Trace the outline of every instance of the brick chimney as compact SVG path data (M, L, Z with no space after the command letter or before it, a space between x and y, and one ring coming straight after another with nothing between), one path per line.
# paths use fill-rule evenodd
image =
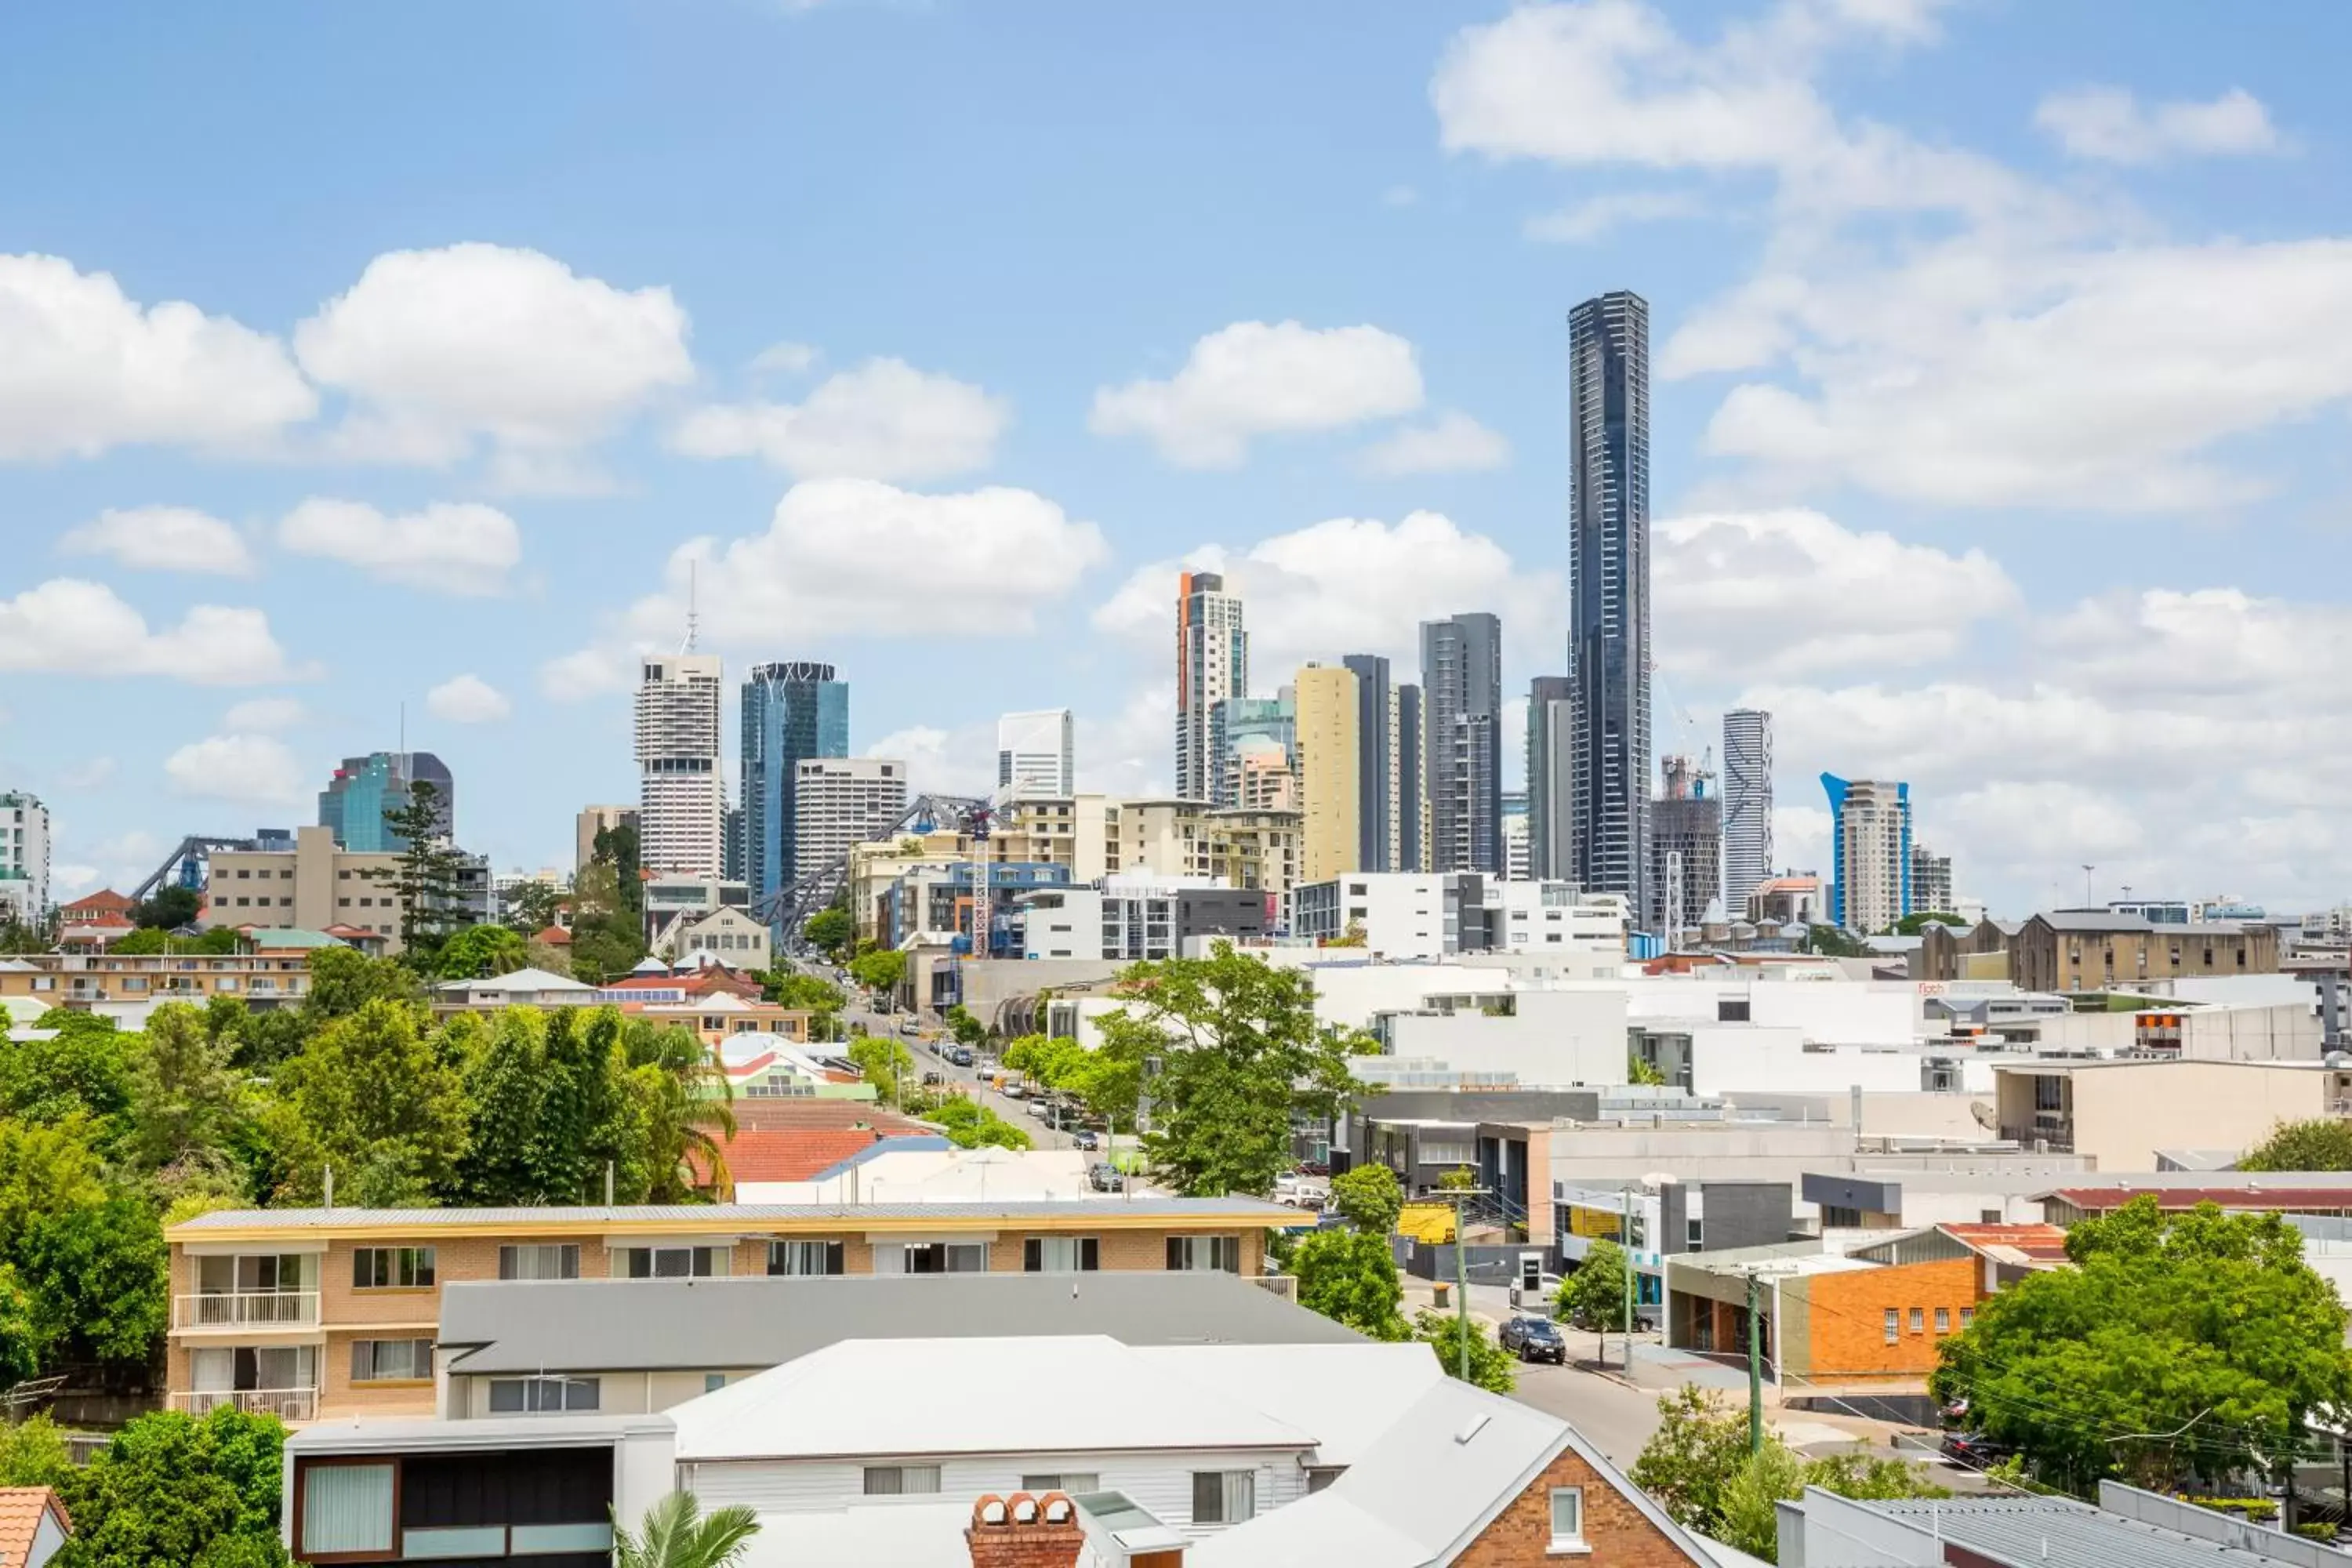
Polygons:
M977 1500L966 1535L972 1568L1075 1568L1086 1543L1074 1502L1058 1489L1037 1497L1023 1490L1004 1499L991 1493Z

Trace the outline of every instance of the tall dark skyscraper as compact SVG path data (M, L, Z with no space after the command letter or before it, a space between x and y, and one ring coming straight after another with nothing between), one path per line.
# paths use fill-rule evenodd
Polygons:
M1397 774L1393 729L1393 700L1390 660L1378 655L1348 655L1340 662L1358 678L1359 870L1385 872L1394 870Z
M1531 681L1526 738L1529 876L1536 879L1575 880L1572 858L1574 792L1572 786L1575 699L1573 680L1564 676L1538 676Z
M1398 721L1395 738L1398 786L1395 809L1398 849L1393 870L1408 872L1424 870L1427 865L1423 826L1426 803L1425 725L1423 694L1420 686L1408 683L1395 687Z
M1498 618L1489 613L1471 613L1422 624L1425 766L1429 816L1428 868L1434 871L1473 870L1501 874L1501 631Z
M1570 661L1575 688L1571 874L1587 890L1624 894L1637 921L1649 911L1649 788L1653 773L1650 684L1649 379L1647 302L1631 291L1614 291L1579 304L1570 314L1573 452L1570 555Z
M1736 920L1746 919L1747 900L1756 886L1772 875L1773 748L1770 713L1755 710L1736 710L1724 715L1722 756L1724 898L1729 916Z
M375 752L344 760L318 798L319 824L331 829L336 846L352 852L399 853L410 848L408 841L386 824L385 813L410 807L415 784L430 784L436 793L436 811L445 840L454 835L454 779L448 768L434 753L422 752Z
M829 664L795 660L754 666L741 689L740 799L743 876L755 900L776 892L794 879L797 851L794 790L797 763L811 758L840 758L848 755L848 686Z

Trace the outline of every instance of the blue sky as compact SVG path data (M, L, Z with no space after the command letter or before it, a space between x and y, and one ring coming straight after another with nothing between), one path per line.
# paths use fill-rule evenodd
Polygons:
M1562 663L1564 313L1580 297L1628 286L1653 301L1660 750L1708 745L1724 706L1752 700L1779 715L1780 861L1825 863L1816 772L1911 778L1922 838L1955 855L1958 885L2010 912L2078 895L2084 860L2101 888L2318 905L2352 897L2330 798L2341 786L2352 367L2351 125L2331 68L2352 49L2352 9L2303 0L2223 19L2193 0L2045 7L2011 0L1757 0L1737 5L990 4L566 4L20 7L0 28L0 779L50 801L64 887L136 879L180 833L300 821L336 758L410 739L457 770L461 837L504 867L562 860L579 805L632 796L625 677L634 648L676 639L692 558L707 641L730 659L829 658L852 680L853 745L904 755L941 787L982 783L1001 710L1076 708L1083 785L1145 790L1171 780L1167 616L1178 562L1222 563L1250 599L1262 689L1306 658L1412 648L1418 618L1473 607L1503 614L1512 684Z

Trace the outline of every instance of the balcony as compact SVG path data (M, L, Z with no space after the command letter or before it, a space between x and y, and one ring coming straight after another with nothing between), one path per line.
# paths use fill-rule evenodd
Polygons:
M180 1295L175 1298L174 1329L310 1327L320 1322L320 1294L316 1291L235 1291Z
M1250 1277L1254 1283L1279 1298L1295 1303L1297 1300L1297 1279L1293 1275L1263 1274Z
M316 1417L317 1390L310 1388L293 1389L176 1392L170 1396L171 1407L200 1417L226 1404L247 1415L273 1415L287 1422L310 1421Z

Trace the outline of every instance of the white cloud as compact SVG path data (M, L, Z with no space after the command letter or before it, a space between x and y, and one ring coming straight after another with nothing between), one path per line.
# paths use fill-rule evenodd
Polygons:
M1171 461L1185 467L1228 468L1241 463L1255 436L1324 431L1412 412L1423 405L1423 388L1412 343L1370 324L1318 331L1287 320L1276 325L1255 321L1234 323L1197 340L1180 372L1166 381L1142 380L1097 390L1088 426L1099 436L1143 435Z
M505 720L511 714L511 704L505 696L477 676L466 672L432 688L426 697L426 708L433 716L453 723L476 724Z
M1927 545L1905 543L1884 532L1849 531L1818 511L1794 510L1703 514L1664 521L1654 527L1653 588L1660 662L1678 675L1749 679L1812 674L1840 668L1902 667L1948 660L1958 652L1969 631L1979 621L2011 615L2021 606L2019 592L2002 567L1977 549L1957 555Z
M249 575L255 563L243 538L231 524L196 510L165 505L104 510L98 517L68 531L59 541L60 553L107 556L127 568L229 575Z
M595 696L627 690L636 678L635 662L625 649L594 646L551 658L541 664L538 681L543 695L564 703L583 700Z
M1074 739L1078 787L1083 791L1143 796L1166 796L1172 789L1172 740L1175 720L1173 689L1165 680L1153 680L1138 687L1106 718L1084 710L1074 714Z
M912 794L929 792L965 795L986 795L996 787L997 763L992 724L982 723L961 726L952 731L919 724L901 729L862 746L859 755L901 761L907 764Z
M293 676L261 610L200 605L190 607L175 627L151 630L142 616L101 583L57 577L0 601L0 671L39 671L100 676L164 676L196 684L232 685L264 684Z
M2176 155L2266 153L2282 150L2283 142L2261 100L2236 88L2208 102L2179 101L2143 106L2129 89L2108 86L2086 86L2049 94L2038 105L2034 121L2074 157L2132 164L2147 163Z
M60 901L83 896L106 886L126 892L152 871L169 846L155 834L136 828L90 846L75 840L69 827L60 825L60 853L72 855L72 860L62 859L53 868L52 892Z
M174 793L187 797L262 805L290 805L302 799L306 792L300 764L285 743L270 736L227 734L211 736L179 748L165 760L163 769Z
M160 444L224 451L254 450L269 446L287 426L312 417L318 402L277 339L176 300L142 309L109 274L84 274L60 257L0 256L0 460L92 457L119 445Z
M507 591L509 574L521 557L520 532L511 517L481 503L434 503L415 513L389 515L363 502L313 497L303 501L278 522L278 543L292 552L342 562L385 581L459 595L494 595Z
M112 780L118 770L117 760L109 755L97 755L62 770L58 775L58 784L64 791L85 792L102 788Z
M1164 561L1138 569L1091 616L1094 626L1153 655L1163 653L1171 634L1176 574L1189 565L1222 570L1245 602L1254 688L1270 693L1307 659L1331 660L1349 653L1383 654L1418 669L1418 623L1466 611L1493 611L1502 618L1507 638L1517 647L1558 648L1564 627L1564 593L1558 574L1523 568L1489 537L1465 531L1442 513L1416 510L1392 525L1376 520L1332 519L1234 551L1213 543L1192 551L1182 562ZM1536 661L1546 667L1555 662L1548 652Z
M1677 192L1634 192L1598 195L1558 211L1530 218L1524 226L1530 239L1577 245L1591 244L1626 226L1704 216L1708 209L1696 195Z
M784 341L770 345L752 359L750 367L755 371L784 375L803 374L814 368L823 357L821 350L814 346L795 342Z
M1507 439L1465 414L1447 410L1428 425L1402 427L1364 452L1364 460L1371 471L1389 476L1488 470L1508 464L1511 449Z
M308 721L309 715L303 702L290 697L264 697L239 701L228 710L223 720L224 731L246 733L279 731L296 727Z
M294 345L302 368L318 383L348 394L353 405L336 434L337 447L350 457L447 466L488 441L499 476L519 486L567 484L578 479L578 453L667 390L692 380L686 315L667 288L617 289L537 251L471 242L438 249L389 252L373 258L356 283L297 328Z
M671 449L698 458L758 456L776 467L803 477L849 476L888 480L930 480L986 468L1012 416L1007 401L948 375L922 372L898 359L877 359L824 380L799 405L766 403L708 405L691 412L670 436Z

